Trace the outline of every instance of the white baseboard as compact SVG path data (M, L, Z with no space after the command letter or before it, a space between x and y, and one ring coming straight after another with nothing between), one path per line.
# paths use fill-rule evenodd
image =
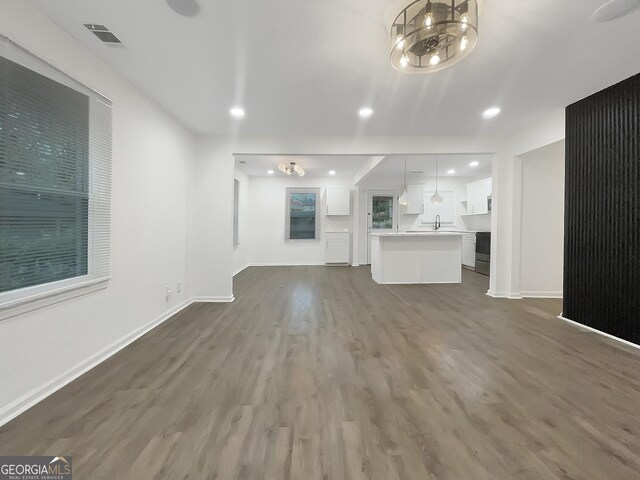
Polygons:
M233 302L236 298L232 295L227 296L197 296L192 299L193 303L229 303Z
M361 265L358 263L352 263L351 266L355 267L359 267Z
M560 319L571 324L580 328L603 336L621 343L634 348L640 349L640 345L636 344L612 335L588 326L574 321L569 319L565 317L561 314L556 317Z
M165 321L193 303L192 299L188 300L162 314L148 324L138 328L83 360L40 386L28 392L12 402L0 408L0 427L38 403L112 356Z
M485 294L493 298L503 298L515 300L519 300L524 299L522 295L510 292L496 292L492 290L488 290Z
M290 262L286 263L252 263L249 265L253 267L272 266L323 266L326 264L323 262Z
M246 264L238 269L233 273L233 277L234 276L238 274L250 266L250 264Z
M522 291L521 294L523 298L563 298L563 291Z

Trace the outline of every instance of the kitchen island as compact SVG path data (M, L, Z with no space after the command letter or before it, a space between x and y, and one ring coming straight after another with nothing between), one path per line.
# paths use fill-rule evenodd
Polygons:
M406 232L390 233L371 233L371 268L373 280L380 284L418 284L441 283L462 283L462 238L464 234L460 232Z

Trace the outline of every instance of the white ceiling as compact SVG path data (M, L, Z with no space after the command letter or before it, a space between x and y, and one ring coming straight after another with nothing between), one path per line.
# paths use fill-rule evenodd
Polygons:
M486 0L480 20L480 42L475 52L454 67L431 75L412 76L396 72L388 62L388 36L383 15L390 0L199 0L201 11L195 18L180 17L162 0L31 0L50 17L195 131L203 133L253 135L462 135L504 134L559 113L566 105L640 71L639 11L610 23L592 23L589 16L605 0L517 0ZM126 48L108 48L83 27L82 23L103 23L124 42ZM500 117L486 122L479 114L493 104L503 107ZM236 104L246 109L246 119L232 121L227 111ZM358 119L357 110L364 105L374 108L375 114L366 121Z
M407 176L409 184L413 179L422 179L426 177L435 177L436 165L436 155L414 155L412 156L388 156L373 169L367 178L366 183L371 184L383 180L387 182L402 182L404 178L404 161L407 160ZM483 177L490 176L492 171L491 163L493 155L487 154L458 154L454 155L438 155L438 175L444 177L448 176L465 177ZM479 165L475 168L468 165L473 161L478 161ZM454 174L447 173L451 169L455 170Z
M328 172L332 170L336 172L334 176L341 177L353 177L356 172L370 157L353 155L351 156L321 155L311 156L285 156L263 155L238 155L236 158L236 167L240 169L250 176L268 176L268 170L274 170L274 176L282 176L283 174L278 171L278 166L281 162L287 165L291 162L295 162L305 170L305 177L324 177L329 176Z

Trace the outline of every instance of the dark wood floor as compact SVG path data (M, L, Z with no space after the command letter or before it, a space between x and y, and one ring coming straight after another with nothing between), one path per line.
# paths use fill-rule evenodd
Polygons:
M247 269L236 277L236 301L231 304L195 304L94 369L0 429L0 454L72 454L76 479L362 479L533 480L554 479L614 480L640 478L640 356L554 318L562 310L559 300L497 300L486 296L486 278L465 271L464 285L380 286L372 282L368 268L264 267Z

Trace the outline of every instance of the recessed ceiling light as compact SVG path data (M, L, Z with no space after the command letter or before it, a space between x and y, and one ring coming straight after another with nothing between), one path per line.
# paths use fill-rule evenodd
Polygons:
M23 176L25 175L25 172L19 171L18 172L17 170L16 175Z
M330 176L331 175L332 176L336 174L336 171L334 170L332 170L328 172Z
M469 163L470 168L471 167L475 167L479 166L479 162L477 161L473 161Z
M245 110L240 107L234 107L230 109L230 113L232 117L240 119L245 117Z
M371 108L367 107L364 107L359 110L359 116L362 118L366 118L370 117L373 113L373 111Z
M501 110L499 107L491 107L487 109L482 113L483 118L488 119L493 118L500 114Z
M268 175L272 175L274 174L274 170L268 170L267 173Z
M455 174L455 170L453 169L451 169L447 171L447 174L451 175Z

